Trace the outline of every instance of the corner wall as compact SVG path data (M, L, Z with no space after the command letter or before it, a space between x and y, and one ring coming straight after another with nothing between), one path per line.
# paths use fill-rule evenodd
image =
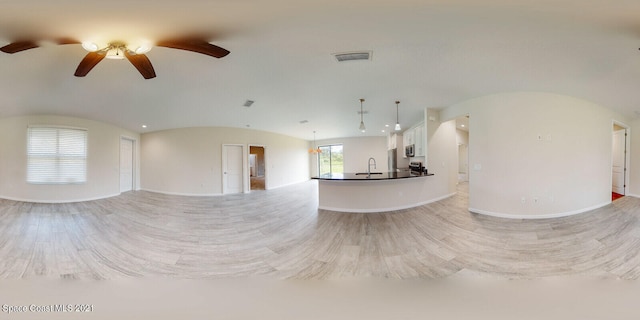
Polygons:
M509 218L542 218L563 216L583 212L603 206L611 202L611 171L612 125L613 120L628 123L626 118L610 110L586 101L571 97L547 93L521 92L491 95L467 101L444 110L443 114L450 118L465 114L470 114L469 173L469 208L474 212Z

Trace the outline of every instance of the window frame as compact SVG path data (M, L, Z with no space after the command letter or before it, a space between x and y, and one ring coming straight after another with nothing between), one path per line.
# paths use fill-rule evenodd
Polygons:
M79 185L86 184L88 180L89 140L89 134L88 129L79 127L55 125L27 125L26 150L27 163L26 174L26 181L28 184L39 185ZM32 144L32 129L51 129L56 130L56 137L55 154L49 155L50 156L33 154L31 146ZM60 132L65 130L70 130L83 132L84 140L84 154L79 156L71 154L61 154L60 149L61 145L59 139ZM32 159L39 159L54 159L56 163L56 168L54 174L56 180L48 181L38 181L30 177L32 167L31 162ZM62 168L60 161L75 158L82 161L84 173L81 180L75 181L65 181L65 176L60 174L62 174L60 169Z
M336 143L334 144L320 145L316 148L320 149L324 148L328 148L329 152L329 170L330 168L329 174L334 174L333 169L333 165L332 161L331 152L332 147L337 146L338 146L342 147L343 165L343 171L338 174L343 174L344 172L344 144L340 143ZM324 152L317 154L316 163L318 177L319 176L321 175L321 165L320 158ZM339 172L334 172L337 173Z

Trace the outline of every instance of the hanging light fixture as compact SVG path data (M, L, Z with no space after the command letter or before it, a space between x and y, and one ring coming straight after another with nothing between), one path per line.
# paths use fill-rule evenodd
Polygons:
M316 131L313 131L314 135L313 146L315 146L315 147L310 148L308 151L310 154L315 154L322 153L321 149L318 147L316 145L316 136L315 138Z
M398 114L399 116L398 106L400 102L399 101L395 101L396 105L397 113L397 117L396 121L397 119L395 126L395 131L400 131L401 129L401 127L399 123L399 118Z
M366 130L365 125L363 121L363 102L366 101L362 98L360 99L361 105L361 109L360 113L361 117L361 121L360 124L359 129L361 132L365 132Z

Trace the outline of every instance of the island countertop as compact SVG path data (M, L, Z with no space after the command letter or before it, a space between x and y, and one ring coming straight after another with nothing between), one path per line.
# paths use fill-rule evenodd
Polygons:
M332 173L320 175L316 177L312 177L311 179L321 180L344 181L356 181L379 180L390 180L425 177L434 175L431 173L413 173L409 171L399 171L397 172L372 172L370 175L366 173Z
M369 175L365 172L361 173L326 174L311 178L318 181L319 200L318 205L319 209L344 212L381 212L399 210L419 206L437 200L438 189L433 187L438 181L434 179L426 177L435 175L431 173L414 174L409 171L399 171L397 172L382 172Z

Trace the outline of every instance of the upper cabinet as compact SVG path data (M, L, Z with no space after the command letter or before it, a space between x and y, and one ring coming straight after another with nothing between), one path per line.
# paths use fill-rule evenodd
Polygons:
M406 130L403 134L403 147L405 147L409 145L414 144L414 133L413 129L408 129L410 130Z
M414 157L424 157L426 152L425 143L426 140L424 136L426 132L424 122L421 122L408 129L403 133L403 148L409 145L414 145ZM403 152L404 155L404 149Z
M424 157L425 155L425 142L424 144L425 139L424 135L425 129L424 123L423 122L419 124L414 128L414 134L415 156L418 157Z

